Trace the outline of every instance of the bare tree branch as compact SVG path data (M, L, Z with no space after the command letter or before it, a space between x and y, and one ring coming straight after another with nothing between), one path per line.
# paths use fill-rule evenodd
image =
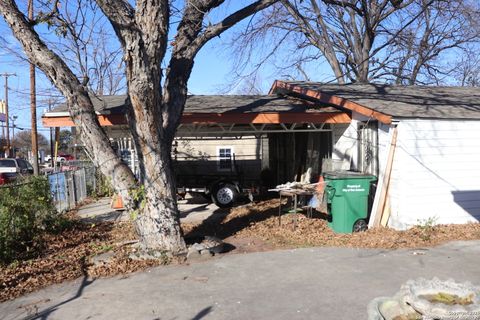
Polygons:
M90 98L87 92L74 74L60 57L49 49L40 38L26 18L20 11L13 0L0 1L0 11L15 35L22 45L28 58L40 68L63 94L68 102L69 109L74 121L83 134L83 142L96 157L96 164L100 166L105 170L104 173L110 175L118 184L125 193L133 182L133 176L116 155L108 142L108 138L99 124Z
M97 3L101 8L104 13L112 23L117 33L123 30L131 28L134 24L135 20L134 15L136 10L131 6L127 0L96 0Z
M202 31L202 24L206 13L213 8L224 2L222 1L205 1L201 7L199 2L192 1L189 6L187 6L182 20L179 25L171 60L167 72L167 79L164 86L164 105L170 106L163 110L163 126L166 132L172 132L172 129L177 127L182 113L185 101L178 101L178 103L172 103L173 96L170 92L175 92L184 96L187 94L187 79L189 78L193 65L193 59L204 44L214 37L219 35L240 21L257 12L274 4L277 0L259 0L233 13L218 23L207 27Z
M196 39L192 44L193 46L192 50L198 51L206 42L215 37L219 35L240 21L253 14L268 7L278 1L276 0L259 0L241 9L225 18L221 22L211 26L207 27L201 36Z

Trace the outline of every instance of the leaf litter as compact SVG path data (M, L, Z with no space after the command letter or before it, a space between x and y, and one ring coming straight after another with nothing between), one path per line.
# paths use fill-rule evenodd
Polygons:
M208 236L216 236L237 247L231 253L251 252L290 248L318 246L392 249L405 248L424 248L455 240L480 240L480 222L461 225L419 225L405 231L399 231L388 228L374 228L363 232L351 234L336 234L328 226L325 216L316 213L311 219L301 214L283 214L279 226L278 213L278 198L249 204L231 209L229 214L224 216L222 220L206 221L196 224L181 224L186 239ZM181 263L185 260L169 258L152 260L139 260L130 258L130 254L136 250L134 244L137 240L132 222L104 222L93 224L76 221L73 227L55 235L45 235L47 244L37 258L24 261L18 261L6 266L0 266L0 302L12 299L50 285L82 277L94 278L121 274L125 275L151 267L173 263ZM103 263L93 264L92 257L113 250L114 254L110 260Z

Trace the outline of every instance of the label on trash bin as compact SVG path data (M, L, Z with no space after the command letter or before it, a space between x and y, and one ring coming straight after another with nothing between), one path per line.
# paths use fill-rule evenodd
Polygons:
M347 187L342 189L343 192L365 192L365 188L361 187L363 186L359 184L357 185L352 184L348 184L345 186Z

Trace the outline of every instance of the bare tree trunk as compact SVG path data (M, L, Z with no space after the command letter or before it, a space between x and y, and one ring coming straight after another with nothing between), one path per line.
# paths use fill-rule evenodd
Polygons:
M141 239L142 243L147 247L152 249L167 250L174 253L182 253L185 249L185 244L180 226L179 213L177 208L176 191L172 165L170 157L171 149L171 144L167 141L162 141L160 146L161 150L161 155L156 161L156 166L151 167L149 164L145 169L152 176L157 176L155 180L149 179L144 182L145 190L144 206L141 213L135 221L136 230Z

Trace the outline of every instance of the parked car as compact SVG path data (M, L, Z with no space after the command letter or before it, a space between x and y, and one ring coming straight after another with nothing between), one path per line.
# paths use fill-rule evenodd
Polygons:
M0 161L0 185L1 185L15 181L19 176L21 176L33 174L33 168L31 164L27 161L23 159L17 158L2 158Z
M60 155L59 154L56 158L56 162L64 162L68 160L64 157ZM46 161L44 162L50 162L52 158L52 156L51 155L47 155L44 160Z
M59 158L62 158L66 160L64 161L71 161L75 160L74 156L70 154L61 153L57 156L59 156Z

